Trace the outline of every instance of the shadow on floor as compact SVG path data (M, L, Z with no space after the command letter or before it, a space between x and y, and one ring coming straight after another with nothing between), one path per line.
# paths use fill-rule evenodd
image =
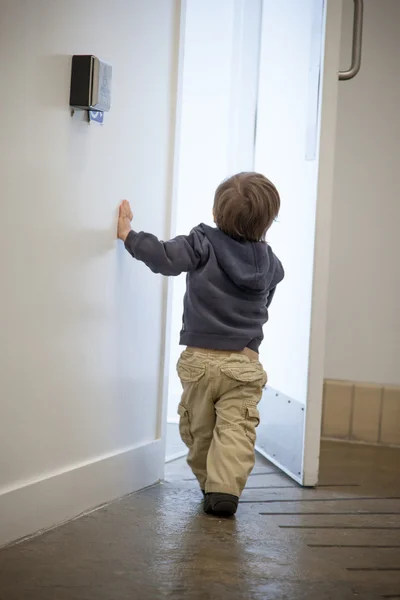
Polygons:
M327 443L323 445L321 461L321 487L315 490L301 488L263 459L259 459L242 498L237 518L223 520L203 515L201 495L184 460L167 464L166 482L120 500L100 510L29 541L0 551L0 600L157 600L167 598L175 600L303 600L400 598L400 450Z

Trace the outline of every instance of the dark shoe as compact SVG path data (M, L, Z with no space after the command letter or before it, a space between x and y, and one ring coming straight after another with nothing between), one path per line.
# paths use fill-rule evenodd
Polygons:
M207 514L211 514L228 517L232 516L236 513L238 504L238 497L229 494L221 493L207 493L205 496L204 506L204 510Z

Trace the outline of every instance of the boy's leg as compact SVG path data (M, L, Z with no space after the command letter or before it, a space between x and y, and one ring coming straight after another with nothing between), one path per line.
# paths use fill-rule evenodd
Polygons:
M256 362L254 376L259 378L254 381L240 381L224 374L224 380L221 385L222 393L215 405L217 418L212 441L208 454L206 493L218 492L240 497L255 463L255 454L256 428L259 423L259 414L257 405L261 398L266 376L260 364ZM240 378L240 370L235 372L235 376ZM243 378L249 375L247 371Z
M207 456L212 439L215 422L215 410L212 396L206 359L202 358L201 354L183 354L178 364L178 372L183 388L182 398L178 408L180 419L179 427L182 440L189 449L187 461L197 479L202 490L204 491L207 478Z

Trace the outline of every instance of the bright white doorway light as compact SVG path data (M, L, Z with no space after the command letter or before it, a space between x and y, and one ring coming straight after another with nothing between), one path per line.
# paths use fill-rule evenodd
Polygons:
M253 169L258 70L259 40L261 16L261 0L218 0L187 0L184 14L182 63L180 67L181 89L178 163L176 170L177 181L176 235L185 234L201 222L212 225L212 208L215 189L222 180L235 172ZM179 438L177 409L181 393L181 386L176 373L176 364L182 349L177 345L182 322L182 302L185 289L185 275L173 280L172 316L167 426L167 461L185 454L186 450Z

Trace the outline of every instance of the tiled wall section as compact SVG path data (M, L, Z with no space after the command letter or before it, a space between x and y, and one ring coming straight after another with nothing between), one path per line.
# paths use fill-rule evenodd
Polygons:
M322 437L392 446L400 446L400 387L381 386L343 381L327 380L324 385L324 403L322 427Z

